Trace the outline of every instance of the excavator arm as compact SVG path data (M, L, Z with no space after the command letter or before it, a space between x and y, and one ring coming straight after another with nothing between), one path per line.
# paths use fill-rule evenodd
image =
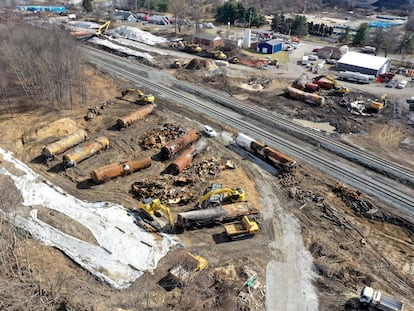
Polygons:
M146 96L141 90L137 89L129 88L127 89L122 91L121 94L121 98L122 98L128 94L131 93L136 94L138 97L138 101L143 101L149 103L150 103L154 102L155 98L154 95L150 94L146 94Z
M111 21L108 21L106 22L97 29L95 35L98 36L105 34L106 32L109 28L111 24Z
M169 223L171 226L173 223L173 221L171 213L169 208L164 205L160 203L159 199L153 199L149 198L144 200L141 204L141 208L149 215L152 216L156 213L160 213L161 212L166 215Z
M235 202L244 201L245 197L245 195L244 191L240 188L224 188L220 189L212 190L206 193L199 199L198 204L200 206L209 198L214 195L219 194L227 194L228 197L230 197L232 202Z

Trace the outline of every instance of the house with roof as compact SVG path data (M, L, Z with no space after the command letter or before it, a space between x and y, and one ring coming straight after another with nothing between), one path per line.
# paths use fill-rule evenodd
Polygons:
M199 45L203 48L219 48L223 46L223 38L217 35L212 34L208 33L196 33L193 38L194 38L194 42Z
M273 54L282 50L283 48L283 40L277 39L271 39L273 40L263 41L259 42L257 48L257 52L264 54Z

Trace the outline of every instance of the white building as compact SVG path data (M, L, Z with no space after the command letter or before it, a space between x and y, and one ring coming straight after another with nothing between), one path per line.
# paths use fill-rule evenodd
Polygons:
M339 60L337 64L337 71L346 71L357 72L369 75L378 76L378 75L387 71L390 65L391 60L387 58L383 57L375 56L362 53L354 52L349 52L343 55Z

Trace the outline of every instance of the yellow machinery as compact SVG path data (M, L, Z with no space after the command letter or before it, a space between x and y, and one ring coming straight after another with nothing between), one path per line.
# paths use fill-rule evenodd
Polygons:
M169 275L176 283L180 287L184 286L191 281L196 272L204 270L208 267L208 261L204 258L198 255L196 255L186 251L183 261L179 264L169 270Z
M326 89L330 89L331 88L330 84L331 85L335 93L338 93L344 95L348 93L349 91L349 89L338 84L338 82L332 77L328 75L324 74L325 75L316 76L318 77L313 78L313 83L318 84L320 88ZM324 84L322 79L324 79L328 81L330 82L325 83Z
M227 236L231 239L234 239L246 237L251 237L256 233L260 231L259 225L253 220L250 220L248 216L243 216L241 220L240 221L224 224L225 231Z
M383 94L380 98L375 100L371 101L370 106L370 108L378 112L379 111L383 109L386 105L386 101L388 96L388 94Z
M220 60L225 60L227 59L227 55L221 51L219 50L208 49L207 52L209 55L215 59Z
M140 205L140 208L151 217L157 214L160 214L160 212L164 213L167 217L168 219L169 225L173 225L173 221L170 210L169 208L160 203L159 199L157 199L147 198L142 201Z
M122 93L121 99L129 93L132 93L137 95L138 97L136 101L137 102L153 103L155 99L154 95L150 94L145 94L141 91L137 89L129 88L127 89L122 91L121 95Z
M195 44L190 44L185 42L184 45L184 49L189 52L194 53L198 53L202 51L202 49L199 45Z
M231 203L240 202L245 200L245 192L240 188L224 188L219 184L213 184L208 187L202 196L197 203L197 207L206 208L213 206L221 205L227 198ZM226 198L224 198L224 194L228 194Z
M111 24L111 21L107 21L98 28L95 33L96 36L100 36L106 33L106 32L109 28Z

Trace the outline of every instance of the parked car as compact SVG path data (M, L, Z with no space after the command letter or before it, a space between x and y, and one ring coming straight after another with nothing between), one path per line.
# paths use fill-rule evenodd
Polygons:
M337 64L337 60L335 59L326 59L326 63L329 64Z
M408 83L408 81L406 80L401 80L397 85L396 87L399 89L402 89L406 87Z
M414 103L414 96L412 96L408 98L407 97L406 102L410 104Z
M390 88L394 88L395 84L395 80L389 80L387 84L386 83L385 87Z
M204 125L203 128L203 133L209 137L213 137L217 136L217 132L214 129L207 125Z

